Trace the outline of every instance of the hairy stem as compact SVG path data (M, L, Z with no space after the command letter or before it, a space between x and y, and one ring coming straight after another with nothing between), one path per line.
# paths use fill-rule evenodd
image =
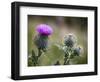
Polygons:
M69 65L70 59L71 54L69 52L67 56L65 55L64 61L64 65Z

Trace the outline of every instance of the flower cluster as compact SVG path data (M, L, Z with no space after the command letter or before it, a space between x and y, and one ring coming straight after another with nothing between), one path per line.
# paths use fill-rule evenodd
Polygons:
M62 48L65 54L64 61L64 65L69 64L70 60L71 59L75 57L76 56L80 56L82 50L80 46L76 45L77 44L77 40L75 36L71 34L67 35L64 37L64 46Z

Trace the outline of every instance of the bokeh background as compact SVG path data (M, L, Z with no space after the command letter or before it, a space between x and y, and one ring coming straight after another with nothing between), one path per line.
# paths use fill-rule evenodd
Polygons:
M34 50L36 55L38 52L38 50L34 43L33 39L36 34L37 34L36 27L37 25L42 24L47 24L51 26L53 30L53 34L49 36L49 46L47 52L46 52L40 57L38 62L39 64L39 66L47 66L54 65L54 62L55 64L58 59L63 66L64 59L64 55L63 51L62 51L56 46L54 45L58 43L59 44L63 44L63 42L64 36L70 33L70 34L74 34L77 38L77 45L80 44L78 45L82 46L82 51L81 56L77 57L73 57L75 58L71 59L71 62L69 62L73 65L83 64L87 64L89 62L87 62L88 57L87 50L88 52L87 48L88 49L87 43L88 39L87 34L88 19L85 17L73 17L65 16L67 17L59 16L43 16L31 15L26 16L28 17L28 66L33 66L31 58L32 52L32 50Z

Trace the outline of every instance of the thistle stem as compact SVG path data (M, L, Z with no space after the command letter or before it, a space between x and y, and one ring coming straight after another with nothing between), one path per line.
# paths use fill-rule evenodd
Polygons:
M38 59L40 57L42 53L40 48L39 50L38 48Z
M68 52L68 57L65 56L64 61L64 65L69 65L70 58L71 54L69 53Z
M64 61L64 65L66 65L67 58L65 56Z
M69 65L70 57L71 56L69 56L66 62L67 65Z
M34 66L37 66L38 64L38 60L42 53L41 49L38 49L38 56L35 56L35 54L32 50L32 59Z
M37 62L39 58L42 54L42 53L41 49L38 49L38 53L37 60Z

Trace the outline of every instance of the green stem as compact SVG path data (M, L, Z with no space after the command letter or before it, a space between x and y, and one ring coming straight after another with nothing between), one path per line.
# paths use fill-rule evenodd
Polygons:
M33 65L36 66L38 65L38 60L42 53L41 49L38 49L38 56L35 55L34 50L32 50L32 57Z
M65 56L64 61L64 65L69 65L71 54L69 52L67 56Z
M34 66L38 65L37 64L37 58L36 58L34 50L32 50L32 61Z
M68 65L69 65L70 59L70 55L69 55L67 60L66 63Z
M66 65L67 58L65 56L64 61L64 65Z
M41 49L38 49L38 59L40 57L42 53Z

